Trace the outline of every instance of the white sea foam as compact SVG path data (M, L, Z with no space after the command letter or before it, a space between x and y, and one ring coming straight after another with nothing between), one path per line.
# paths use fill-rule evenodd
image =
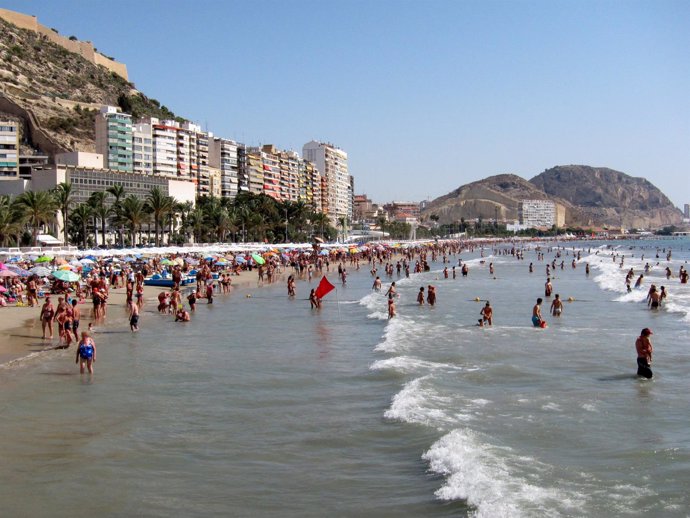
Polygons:
M436 427L457 423L458 416L450 416L440 407L447 406L451 399L440 395L429 385L430 376L425 376L408 382L399 393L394 396L390 407L384 414L384 418ZM462 415L462 419L467 417Z
M427 324L399 315L389 321L385 329L384 334L383 341L375 347L375 351L386 352L397 352L406 351L414 347L416 343L428 337L430 324ZM439 326L433 326L436 331L438 331Z
M484 443L476 433L466 429L456 429L439 439L423 456L432 471L446 476L446 483L435 493L438 498L444 500L464 499L473 509L472 516L493 518L506 517L516 517L525 515L558 516L580 512L586 500L585 495L550 487L541 487L530 481L538 476L517 476L515 472L530 473L542 473L541 479L548 475L550 468L530 458L515 456L509 448L500 448Z
M405 373L417 372L421 370L431 371L443 369L450 370L462 370L457 366L445 363L432 362L408 356L398 356L396 357L376 361L370 366L370 370L394 370L398 372Z

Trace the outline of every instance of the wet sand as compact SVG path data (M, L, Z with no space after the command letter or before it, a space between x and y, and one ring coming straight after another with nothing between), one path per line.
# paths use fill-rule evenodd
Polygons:
M9 366L36 356L42 352L55 349L59 344L57 325L53 324L54 331L53 339L42 339L42 329L39 317L44 298L42 298L39 305L33 308L28 306L18 307L12 305L0 309L0 367ZM90 322L94 322L94 329L98 330L125 327L129 329L127 313L125 288L110 288L106 321L96 323L93 319L92 305L89 299L78 305L82 313L81 318L80 329L87 329ZM243 271L239 276L232 276L232 287L248 287L257 284L257 270ZM144 286L144 310L157 307L157 297L160 291L169 291L168 289L154 286ZM181 288L184 295L197 284L190 284ZM54 305L57 301L57 295L52 295ZM277 283L283 278L279 273Z

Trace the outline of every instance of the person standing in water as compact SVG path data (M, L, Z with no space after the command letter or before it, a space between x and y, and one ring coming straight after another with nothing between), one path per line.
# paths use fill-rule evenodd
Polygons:
M489 301L487 301L484 307L480 312L480 313L482 317L482 323L486 323L487 325L492 326L492 323L493 309L491 306Z
M559 294L556 294L554 299L552 302L550 310L551 310L551 314L556 317L560 317L561 314L563 310L563 304L560 298Z
M654 333L648 328L644 328L635 343L637 354L637 364L638 366L637 375L650 379L654 376L650 366L652 359L653 346L649 337Z
M541 313L541 305L543 301L543 298L538 298L536 303L533 308L532 321L534 327L541 327L544 321L543 321Z
M90 374L93 374L93 364L96 360L96 346L93 340L87 331L82 331L80 341L77 348L76 361L74 362L80 364L80 373L83 374L85 366Z

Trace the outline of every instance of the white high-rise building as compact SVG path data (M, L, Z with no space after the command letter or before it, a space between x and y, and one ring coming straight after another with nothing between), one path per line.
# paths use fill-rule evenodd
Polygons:
M303 146L303 158L314 163L319 172L326 178L327 186L328 214L333 224L337 225L340 218L346 218L351 222L353 213L353 205L352 180L348 170L348 157L346 152L332 144L314 141L310 141Z
M547 200L523 200L519 202L518 209L519 222L529 228L538 227L552 227L556 222L556 205L553 201Z
M151 124L143 123L134 124L132 133L133 147L133 172L138 174L153 175L153 141L152 128Z

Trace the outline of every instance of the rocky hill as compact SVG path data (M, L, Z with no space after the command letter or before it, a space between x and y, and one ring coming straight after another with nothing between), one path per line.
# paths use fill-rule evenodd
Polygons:
M440 197L430 202L424 211L424 215L434 214L439 216L439 224L458 222L463 218L469 220L477 218L506 220L511 221L518 219L518 205L520 200L529 199L552 199L566 208L566 218L576 216L579 211L568 201L549 196L530 182L518 176L510 174L503 174L494 176L462 186L448 194Z
M578 165L568 165L551 168L531 179L529 182L548 195L566 200L579 209L583 224L596 225L605 225L629 228L656 228L668 225L675 225L682 222L682 214L664 194L646 179L632 177L621 172L606 168L600 168Z
M174 113L154 99L150 99L135 89L134 85L105 67L91 63L78 54L71 52L49 40L45 35L29 30L20 28L0 18L0 113L10 114L21 118L24 123L22 134L24 148L39 148L45 152L52 153L60 151L93 151L95 135L94 116L102 104L119 105L135 117L152 116L168 119L176 118Z
M645 179L631 177L623 173L609 169L584 166L556 166L528 181L518 176L506 174L494 176L464 185L453 191L430 202L422 214L423 218L436 214L441 224L480 218L492 221L497 215L499 220L513 221L518 219L518 202L527 199L549 199L565 207L565 224L575 226L604 226L632 228L658 228L662 226L680 224L683 215L663 193Z

